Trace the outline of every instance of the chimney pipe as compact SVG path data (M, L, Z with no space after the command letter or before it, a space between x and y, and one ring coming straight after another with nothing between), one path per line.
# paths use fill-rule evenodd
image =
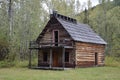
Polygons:
M51 15L50 13L50 18L54 17L52 16L56 17L57 15L57 11L54 11L54 9Z

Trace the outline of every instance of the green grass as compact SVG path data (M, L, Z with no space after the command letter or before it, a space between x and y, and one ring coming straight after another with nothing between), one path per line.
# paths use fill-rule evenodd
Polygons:
M120 67L120 58L113 57L107 56L106 55L105 61L105 65L108 66L116 67Z
M105 65L107 66L102 67L98 67L84 68L80 68L68 70L63 71L47 70L41 70L29 69L27 68L28 64L28 61L16 61L12 62L2 61L0 63L0 80L120 80L120 60L119 58L109 57L107 56L105 60ZM37 60L33 60L34 65L35 65Z
M120 80L120 67L94 67L90 68L83 68L68 70L62 71L46 70L39 70L24 68L1 68L0 71L0 80Z

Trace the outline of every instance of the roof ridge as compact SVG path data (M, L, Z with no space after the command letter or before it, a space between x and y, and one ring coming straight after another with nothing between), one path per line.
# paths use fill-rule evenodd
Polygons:
M57 11L53 11L53 12L54 13L50 14L50 18L55 17L61 19L65 21L67 21L71 23L77 24L77 20L73 18L59 14L58 15Z

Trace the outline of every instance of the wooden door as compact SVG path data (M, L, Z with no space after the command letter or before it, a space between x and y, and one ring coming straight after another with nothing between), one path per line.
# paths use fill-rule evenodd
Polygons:
M95 65L98 65L98 53L95 53Z
M51 66L56 67L58 67L59 66L58 61L58 54L57 53L53 53L53 65Z

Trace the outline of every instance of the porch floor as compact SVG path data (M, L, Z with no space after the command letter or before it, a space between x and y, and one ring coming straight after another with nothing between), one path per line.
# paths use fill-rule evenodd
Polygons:
M75 69L73 68L69 68L57 67L50 67L52 68L48 67L33 67L30 69L35 69L48 70L66 70Z

